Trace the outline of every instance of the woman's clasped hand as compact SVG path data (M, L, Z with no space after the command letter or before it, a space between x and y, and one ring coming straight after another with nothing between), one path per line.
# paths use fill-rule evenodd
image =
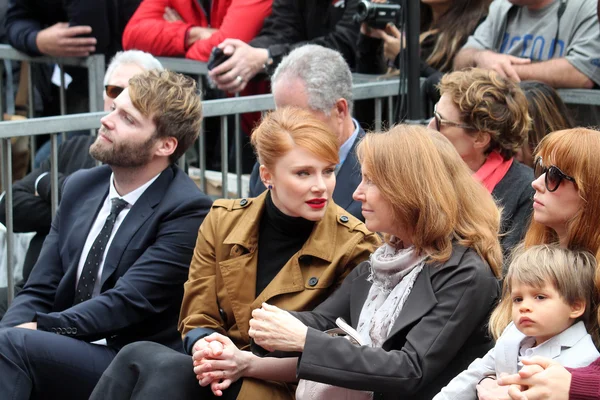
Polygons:
M308 328L299 320L291 315L290 313L275 306L263 303L262 308L253 310L250 322L249 336L254 339L254 342L258 345L269 351L274 351L278 350L287 351L303 351Z

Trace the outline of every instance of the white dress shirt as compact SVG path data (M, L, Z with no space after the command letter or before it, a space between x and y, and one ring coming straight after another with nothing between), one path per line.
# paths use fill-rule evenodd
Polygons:
M126 195L121 197L116 190L114 183L114 174L111 174L110 181L109 192L89 232L79 260L75 288L76 289L86 260L89 252L93 244L104 225L111 209L111 199L116 198L120 198L128 203L127 207L120 212L116 220L100 263L93 291L93 296L99 295L101 288L101 278L103 270L105 258L113 239L121 224L126 217L132 207L150 185L157 179L160 174L157 175L143 185Z

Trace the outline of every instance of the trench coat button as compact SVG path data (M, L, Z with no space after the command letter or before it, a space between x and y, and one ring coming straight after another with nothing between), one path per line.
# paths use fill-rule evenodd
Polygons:
M308 282L309 286L313 287L317 285L318 281L318 278L314 277L311 277Z
M240 206L244 207L248 204L248 200L244 198L242 200L241 198L239 205L240 203Z
M52 333L57 333L57 331L55 327L52 327L51 330Z
M72 334L75 335L77 334L77 329L78 328L74 327L72 329Z
M347 223L349 220L349 218L345 215L344 215L340 217L340 221L343 223Z
M67 327L65 331L67 332L65 333L69 335L72 334L72 331L70 327Z

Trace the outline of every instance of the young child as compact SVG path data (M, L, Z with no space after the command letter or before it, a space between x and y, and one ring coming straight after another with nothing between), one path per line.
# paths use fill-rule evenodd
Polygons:
M537 355L554 359L564 366L573 368L587 366L600 356L588 331L597 333L598 325L595 307L597 296L594 280L596 265L596 259L588 252L567 250L554 245L539 245L525 250L519 249L514 256L504 282L502 302L511 302L512 308L498 306L494 311L490 320L490 332L499 332L504 329L495 346L482 358L476 359L467 369L457 376L435 396L433 400L477 400L476 386L484 379L493 379L501 374L515 374L522 367L521 358ZM499 321L509 321L506 314L512 312L512 322L507 326L498 326Z

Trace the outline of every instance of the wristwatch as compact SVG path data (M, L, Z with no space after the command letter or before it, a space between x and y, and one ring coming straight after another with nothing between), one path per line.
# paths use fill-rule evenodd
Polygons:
M263 65L263 71L268 74L270 75L274 72L272 70L273 64L273 58L272 58L270 50L267 48L267 59Z

